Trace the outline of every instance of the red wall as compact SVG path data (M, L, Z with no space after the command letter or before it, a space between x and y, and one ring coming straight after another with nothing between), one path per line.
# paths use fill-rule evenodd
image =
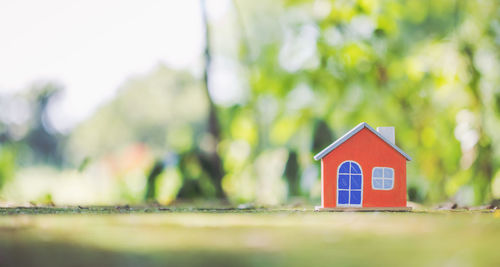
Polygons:
M322 181L323 185L322 204L323 207L336 207L337 174L337 170L340 164L348 159L357 162L361 167L363 175L363 186L362 207L406 207L406 158L369 130L364 128L331 152L322 159ZM394 169L394 186L392 190L372 190L372 169L375 167L390 167Z

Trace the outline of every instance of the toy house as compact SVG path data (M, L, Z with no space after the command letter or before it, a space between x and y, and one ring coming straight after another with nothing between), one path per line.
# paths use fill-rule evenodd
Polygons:
M408 155L395 145L395 134L394 127L380 127L376 130L364 122L358 125L313 157L317 160L321 160L321 206L315 210L386 210L403 211L412 209L407 207L406 174L406 161L412 160Z

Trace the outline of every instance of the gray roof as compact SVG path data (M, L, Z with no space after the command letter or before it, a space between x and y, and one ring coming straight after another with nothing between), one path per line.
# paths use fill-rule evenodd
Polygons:
M336 148L353 136L364 128L366 128L372 132L382 140L385 142L406 158L409 161L411 161L411 157L404 152L398 147L394 144L392 143L384 137L377 131L365 122L362 122L355 127L340 138L338 139L320 152L316 155L314 157L315 160L320 160Z

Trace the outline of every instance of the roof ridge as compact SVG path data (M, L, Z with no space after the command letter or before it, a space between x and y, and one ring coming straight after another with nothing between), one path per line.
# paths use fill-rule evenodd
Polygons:
M387 139L383 136L377 131L365 122L361 122L356 126L341 137L339 138L320 152L314 156L314 159L317 160L321 159L332 151L353 136L364 128L366 128L372 132L378 137L402 155L409 161L411 161L411 157L394 144Z

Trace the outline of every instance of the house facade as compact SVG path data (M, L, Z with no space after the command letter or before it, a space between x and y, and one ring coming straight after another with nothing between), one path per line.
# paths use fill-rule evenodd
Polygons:
M391 208L406 207L407 196L406 185L406 162L412 159L394 144L394 127L381 127L376 130L364 122L354 128L315 156L315 160L321 160L321 177L322 191L321 208Z

